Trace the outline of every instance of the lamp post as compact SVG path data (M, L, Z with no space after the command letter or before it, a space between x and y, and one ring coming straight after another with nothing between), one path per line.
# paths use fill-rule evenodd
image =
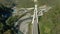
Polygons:
M34 6L34 11L32 23L32 34L38 34L38 19L37 12L38 14L37 6L38 8L37 4L37 0L34 0L35 5Z

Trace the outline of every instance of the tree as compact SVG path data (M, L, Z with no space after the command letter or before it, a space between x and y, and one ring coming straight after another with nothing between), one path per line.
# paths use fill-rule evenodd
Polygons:
M13 9L6 7L5 6L1 4L0 9L0 25L2 22L3 26L4 27L0 30L3 34L3 31L7 30L7 26L8 28L10 27L6 24L6 20L11 16L12 16Z

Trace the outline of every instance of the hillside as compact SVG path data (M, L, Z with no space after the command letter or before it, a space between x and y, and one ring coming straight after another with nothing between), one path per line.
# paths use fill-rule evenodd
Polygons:
M45 4L53 7L51 8L53 9L49 10L46 14L45 12L44 15L40 17L38 18L40 18L39 21L40 26L41 34L60 34L60 3L59 5L60 1L60 0L39 0L40 4L40 5L44 5Z

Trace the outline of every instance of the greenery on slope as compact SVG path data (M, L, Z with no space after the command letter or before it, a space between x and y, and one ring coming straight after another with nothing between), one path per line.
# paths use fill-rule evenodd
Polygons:
M44 4L45 5L46 4L50 6L52 6L52 9L50 10L46 13L44 13L44 15L38 18L41 18L39 19L40 31L41 34L60 34L60 3L59 5L60 1L60 0L44 0L46 1L42 0L40 1L42 6ZM47 2L48 3L46 3L46 2Z
M17 0L16 4L17 2L17 7L20 8L30 8L34 6L34 2L31 0Z

